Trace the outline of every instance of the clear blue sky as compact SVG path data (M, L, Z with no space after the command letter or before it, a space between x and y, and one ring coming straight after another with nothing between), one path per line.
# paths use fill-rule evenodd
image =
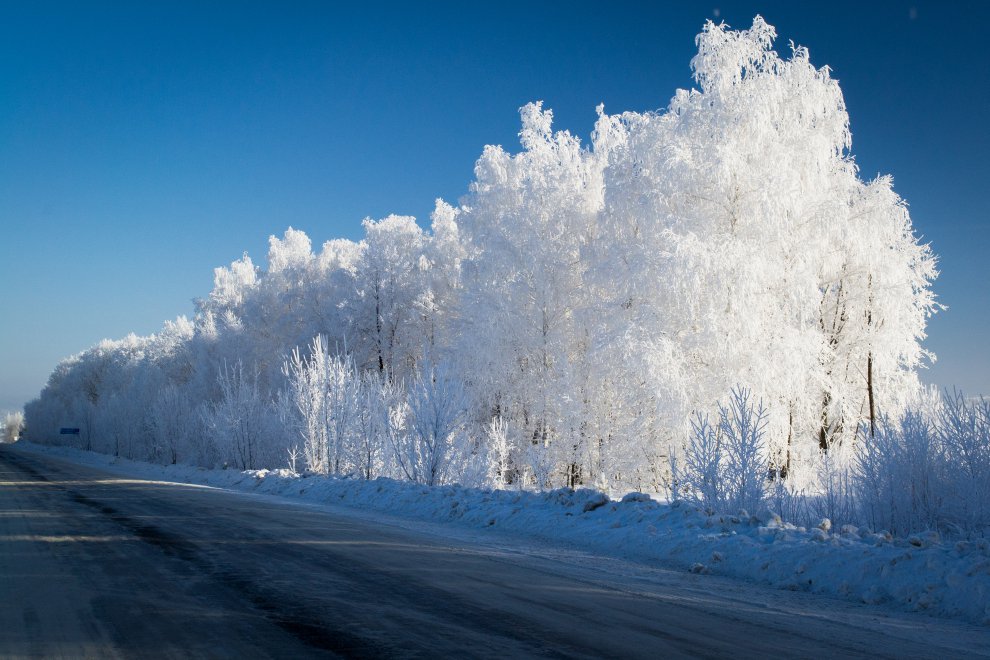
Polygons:
M610 111L662 109L677 87L689 87L694 37L708 17L746 28L757 12L778 28L780 51L792 40L810 48L813 63L830 65L844 91L852 120L853 150L865 177L891 172L897 191L909 201L916 228L940 255L942 272L935 289L950 309L932 320L927 346L940 356L924 380L990 394L988 223L990 219L990 57L985 45L990 3L891 2L834 3L756 2L720 3L455 3L420 6L361 3L345 11L325 2L303 3L0 3L0 294L0 410L17 408L38 393L58 360L107 337L156 332L165 319L193 312L192 298L209 293L213 269L248 252L263 262L267 237L291 225L306 231L317 245L332 237L360 237L360 219L398 213L415 215L426 224L436 196L455 201L465 192L483 144L517 147L518 107L540 98L555 112L556 126L588 137L599 101Z

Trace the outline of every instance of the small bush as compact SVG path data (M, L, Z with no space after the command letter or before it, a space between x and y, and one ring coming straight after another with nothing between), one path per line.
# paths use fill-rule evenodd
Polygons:
M932 413L908 412L896 423L884 417L871 438L865 430L860 431L859 450L854 466L855 490L861 521L875 529L886 529L899 536L931 530L952 536L985 536L990 528L990 407L985 400L967 401L960 393L946 394Z
M764 439L768 416L762 402L755 405L750 402L751 392L747 388L737 387L732 390L728 405L718 404L718 421L713 426L706 415L697 412L692 422L692 436L688 444L684 462L684 472L675 476L674 481L683 484L686 493L710 512L746 510L755 511L762 507L767 497L767 462Z

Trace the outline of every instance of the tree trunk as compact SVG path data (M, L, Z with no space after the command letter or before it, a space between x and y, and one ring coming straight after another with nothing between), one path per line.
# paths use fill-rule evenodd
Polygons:
M789 422L785 461L783 469L779 471L779 479L785 479L789 473L791 462L791 448L793 437L793 408L789 405Z
M875 436L875 413L876 415L873 375L873 363L872 352L869 352L867 362L867 383L869 407L870 433L871 438Z
M875 400L873 377L873 363L872 350L868 351L867 366L867 383L869 410L870 428L870 437L875 437L875 417L876 413ZM867 311L867 326L872 328L872 309L873 303L872 280L872 273L868 278L869 301ZM871 343L872 341L872 332L871 334Z

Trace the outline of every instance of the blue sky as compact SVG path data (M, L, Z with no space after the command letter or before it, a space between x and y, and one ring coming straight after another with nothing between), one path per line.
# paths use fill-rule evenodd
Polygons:
M830 66L843 87L852 122L853 150L865 178L891 172L897 191L909 201L915 226L941 257L937 294L950 309L931 320L927 344L940 358L923 380L989 394L990 252L990 163L990 58L983 44L990 3L954 4L891 1L882 3L560 3L438 3L423 7L364 2L345 10L324 2L289 3L0 3L0 293L0 410L17 408L37 394L57 361L106 337L152 333L167 319L194 311L191 299L210 290L213 269L248 252L262 262L268 236L291 226L305 230L317 245L333 237L359 238L361 218L413 214L426 224L436 196L455 202L472 179L473 163L486 143L517 149L518 107L540 98L555 112L555 125L588 138L599 101L610 111L663 109L677 87L689 87L694 37L708 17L746 28L757 12L778 28L780 51L792 40L809 47L813 63Z

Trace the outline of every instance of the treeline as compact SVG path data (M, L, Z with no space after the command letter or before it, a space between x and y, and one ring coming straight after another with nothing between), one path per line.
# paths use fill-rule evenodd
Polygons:
M918 391L917 370L928 356L920 344L935 304L930 285L936 273L934 255L914 235L907 209L887 176L864 183L850 154L849 119L838 84L799 47L783 59L772 48L775 31L758 16L748 31L706 24L692 66L698 90L678 90L665 111L608 115L601 106L589 148L568 132L552 132L552 114L538 103L522 107L521 153L488 146L479 158L468 194L455 207L439 200L428 232L407 216L365 221L363 241L330 240L315 252L307 235L293 229L271 239L266 270L246 256L216 271L213 292L197 302L195 318L167 322L159 334L105 342L58 365L42 394L26 408L27 437L38 442L64 442L132 458L249 468L281 466L369 478L384 475L430 483L456 481L539 487L585 484L610 489L661 490L670 484L670 463L689 443L693 412L715 412L737 384L766 406L762 450L769 472L784 478L841 447L852 448L860 428L875 436L882 413L898 418ZM79 437L58 434L66 426L80 428Z

